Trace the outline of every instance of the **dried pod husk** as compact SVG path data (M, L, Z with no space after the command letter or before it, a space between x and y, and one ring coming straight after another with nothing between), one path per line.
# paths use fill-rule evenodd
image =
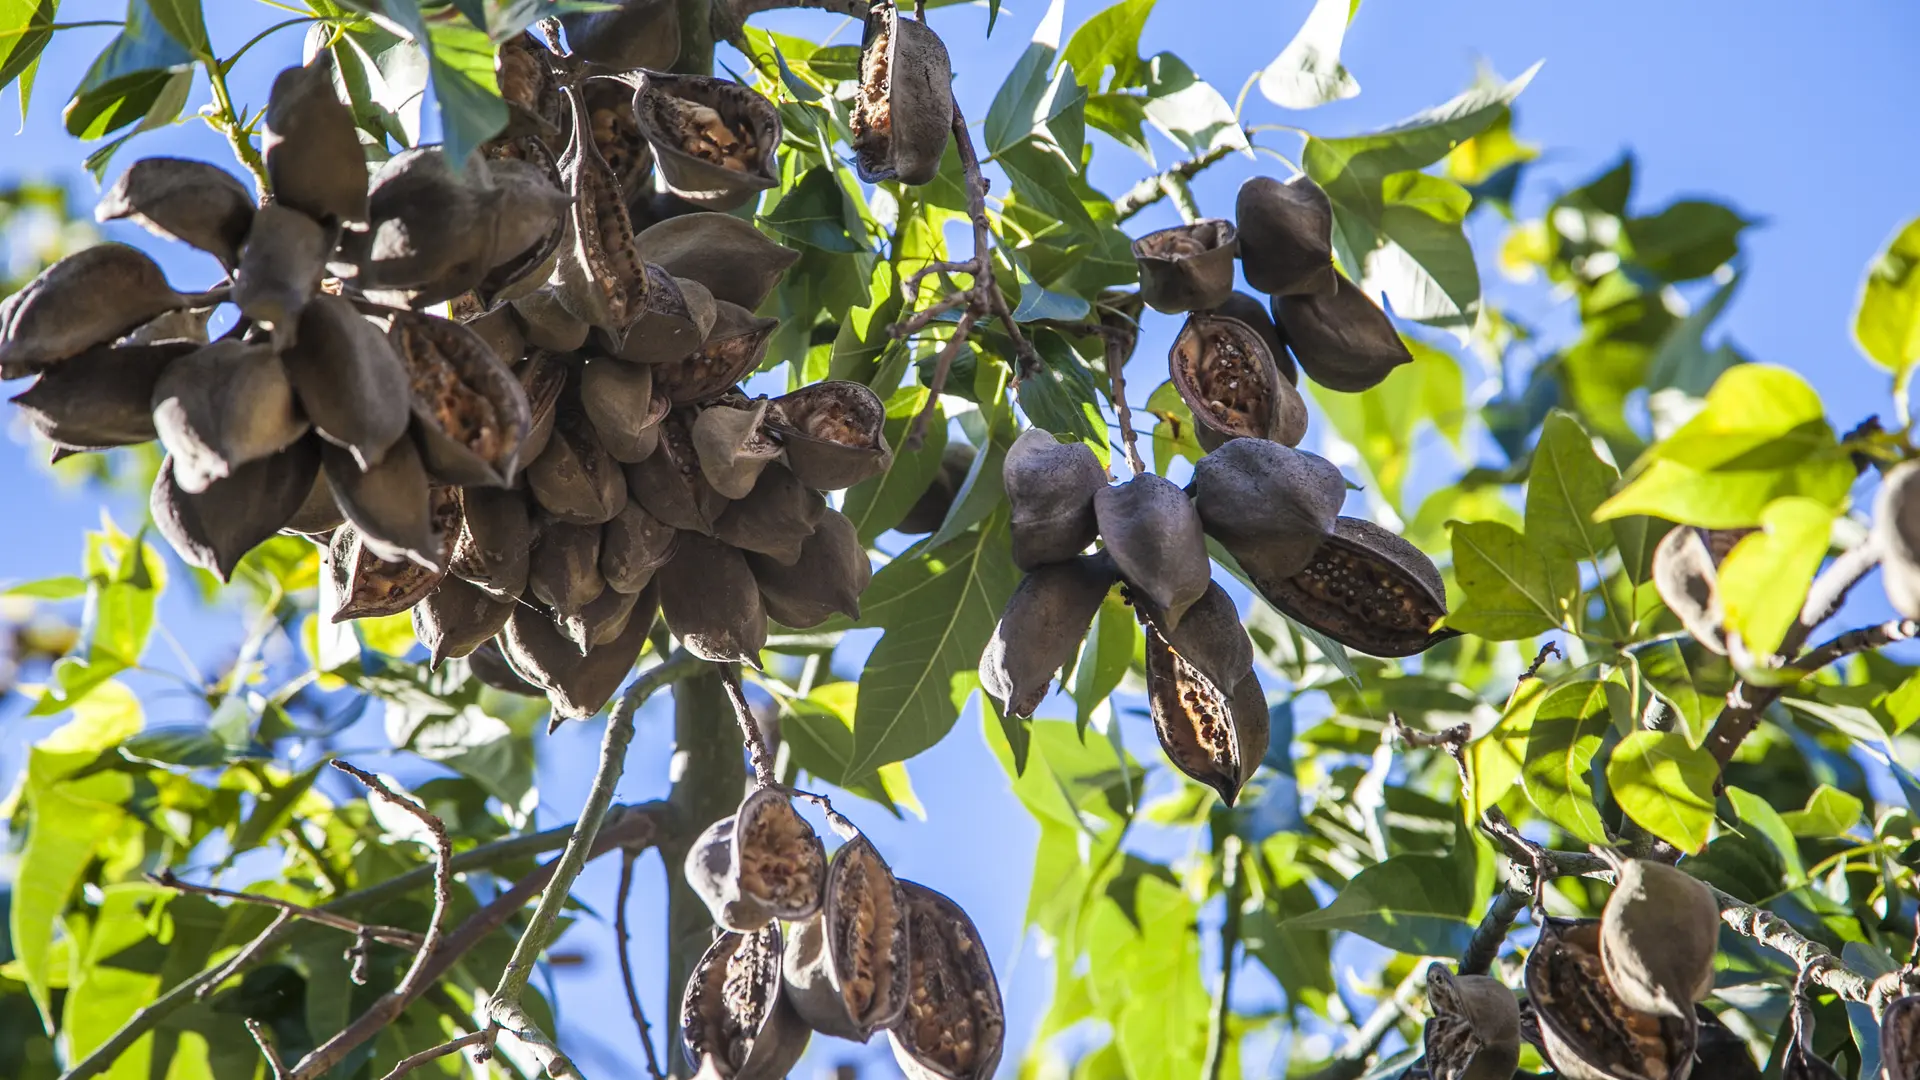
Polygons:
M340 510L323 475L317 469L310 491L298 510L281 528L282 533L304 535L317 540L335 532L345 524L345 516Z
M518 468L520 451L532 421L523 385L477 335L460 324L437 316L402 313L395 315L390 336L396 351L406 364L411 390L411 405L422 452L429 471L442 482L474 486L506 486Z
M1909 462L1895 466L1884 473L1875 500L1871 539L1881 554L1882 583L1891 606L1906 619L1920 618L1920 464Z
M550 283L554 298L570 313L591 326L611 332L623 331L644 302L648 284L631 220L616 178L595 147L579 87L566 89L574 124L574 133L558 165L573 201L565 225L566 235Z
M716 491L730 499L743 499L752 491L765 468L782 457L784 447L767 427L769 402L764 398L739 406L728 403L718 403L702 410L691 426L691 439L704 476Z
M528 345L521 326L510 306L502 303L474 317L463 319L462 324L485 344L495 357L510 368L519 364L528 351Z
M436 533L429 478L418 453L410 442L401 442L374 468L362 471L344 450L328 445L323 452L323 465L331 490L345 517L362 534L364 542L378 557L394 561L406 559L428 569L442 570L442 537Z
M415 638L431 652L430 665L436 668L448 658L468 656L503 629L517 604L514 600L497 598L475 585L452 575L441 578L434 590L410 608Z
M109 343L166 312L188 307L188 298L171 289L158 265L147 254L127 245L109 242L88 247L55 263L15 293L0 301L0 379L12 379L34 374L95 347Z
M1920 1074L1920 996L1904 996L1888 1004L1880 1022L1880 1049L1883 1072L1887 1080L1911 1080Z
M730 502L710 485L700 469L691 437L691 419L684 410L673 410L661 421L659 446L645 461L624 468L630 497L656 519L674 528L711 535Z
M560 520L547 520L540 524L529 562L528 585L534 596L563 618L576 615L601 594L606 585L599 568L601 529L599 525L579 525Z
M1220 219L1206 219L1149 233L1132 242L1131 248L1140 277L1140 291L1145 303L1161 313L1176 314L1217 308L1232 294L1239 235L1233 223Z
M303 309L316 293L335 240L328 230L306 214L275 202L257 210L241 253L232 288L232 300L248 318L274 330L276 342L287 343Z
M1108 476L1091 450L1081 443L1059 443L1050 433L1033 427L1018 436L1003 461L1003 481L1011 512L1010 524L1013 560L1023 570L1072 558L1094 541L1099 532L1093 504L1096 493L1108 488Z
M1233 804L1242 785L1259 761L1244 761L1242 748L1245 741L1238 729L1242 721L1264 725L1266 717L1263 707L1256 721L1248 709L1235 709L1236 684L1221 687L1176 653L1154 625L1148 624L1145 637L1147 689L1151 716L1161 745L1169 760L1184 774L1216 790L1227 805Z
M569 367L563 360L537 353L514 370L529 408L530 422L527 434L522 441L518 457L522 466L536 460L544 451L550 441L561 397L569 382Z
M716 538L750 553L767 557L784 566L791 566L799 560L805 543L813 534L827 509L826 501L817 491L804 485L786 467L775 464L765 468L746 497L729 504L716 522L713 531Z
M564 118L556 100L556 65L563 62L530 31L515 35L497 45L495 59L496 80L504 101L513 109L540 119L552 130L557 131L559 121Z
M173 482L171 463L163 461L151 491L149 509L157 529L187 564L205 569L226 581L243 556L282 528L302 505L320 467L320 452L314 440L306 439L268 458L245 464L199 493L188 493Z
M361 470L373 467L403 438L411 421L410 391L407 368L382 329L362 316L348 299L324 294L315 296L301 313L297 340L281 357L302 409L322 438L347 450Z
M783 940L779 924L770 924L749 934L725 932L711 945L696 964L683 994L680 1011L683 1043L689 1061L697 1063L702 1073L724 1080L775 1080L785 1077L803 1053L812 1034L793 1010L782 987Z
M463 512L461 527L449 563L448 572L470 583L498 599L511 601L521 595L527 585L530 553L534 540L532 517L525 493L521 490L477 487L458 489Z
M824 510L812 535L802 545L799 559L788 567L775 558L756 554L747 555L768 615L783 625L798 630L820 625L836 613L856 620L859 616L859 598L872 578L871 562L850 519L836 510Z
M581 405L601 444L615 461L631 464L646 460L657 447L661 434L660 426L669 408L666 398L654 394L652 368L598 356L588 361L582 369L580 391Z
M1242 271L1249 285L1259 292L1279 296L1329 293L1334 288L1331 241L1333 220L1331 203L1323 189L1303 174L1283 183L1270 177L1254 177L1243 184L1237 197L1236 214Z
M1608 980L1624 1004L1635 1011L1679 1018L1692 1017L1695 1005L1712 991L1720 921L1720 907L1709 886L1682 870L1664 863L1615 857L1616 884L1601 918L1601 955Z
M565 223L571 200L556 160L537 141L525 140L531 144L522 158L504 157L484 161L475 167L484 170L485 182L477 192L481 208L480 222L490 227L486 273L476 289L487 304L531 292L549 279L565 236Z
M576 644L565 636L546 610L523 601L516 606L499 638L504 655L517 674L545 691L557 717L589 718L606 705L643 650L657 607L657 588L642 592L622 631L613 641L582 654Z
M352 547L345 562L349 573L337 607L329 620L336 623L354 619L388 617L410 608L431 594L444 578L444 572L406 560L390 561L377 554L366 535L355 529ZM440 564L444 567L460 528L460 505L454 489L437 487L430 495L435 535L441 538Z
M971 444L963 440L949 441L943 452L939 471L927 489L893 528L897 532L908 535L928 534L937 531L944 522L973 465L977 452Z
M1357 393L1379 385L1398 366L1412 362L1412 356L1385 312L1355 284L1335 271L1336 288L1328 294L1283 296L1275 301L1275 316L1301 369L1317 383L1332 390Z
M1100 539L1121 575L1146 603L1154 607L1158 620L1168 631L1176 630L1187 609L1205 595L1212 576L1202 523L1183 489L1154 474L1142 474L1120 485L1103 488L1093 498Z
M543 697L544 691L521 676L507 660L497 639L481 644L466 656L470 672L484 685L502 692L527 697ZM507 612L510 617L513 604L509 605Z
M416 147L391 157L373 176L369 196L370 227L364 235L365 255L358 259L360 286L378 301L399 306L428 306L475 288L490 265L492 224L468 175L436 147Z
M708 290L714 300L736 304L748 310L757 310L778 284L783 275L800 258L800 252L773 241L748 221L727 213L703 212L674 216L645 228L637 239L648 260L660 266L676 278L693 280Z
M1254 581L1278 581L1304 570L1334 530L1347 487L1337 467L1322 457L1265 440L1242 439L1231 441L1203 456L1194 471L1194 504L1206 533L1219 541Z
M886 471L892 463L892 453L884 438L885 406L871 389L860 383L848 381L823 381L802 388L774 400L773 425L786 447L788 464L804 485L821 490L842 490Z
M529 345L556 353L567 353L580 348L587 340L593 329L589 324L571 311L560 299L554 286L549 285L512 300L510 304L520 323L524 337Z
M978 664L983 687L1008 717L1030 717L1049 691L1055 674L1076 656L1096 614L1117 577L1111 559L1102 552L1038 566L1025 575L1011 595Z
M716 300L716 318L704 344L690 356L676 362L655 365L655 389L675 405L697 404L719 396L758 368L771 337L779 324L777 319L756 317L748 309Z
M1497 980L1485 975L1455 975L1436 962L1427 969L1427 989L1433 1016L1424 1027L1425 1060L1432 1080L1510 1080L1518 1065L1520 1042L1520 1020L1518 1004L1512 992Z
M1287 578L1267 579L1248 573L1262 596L1290 618L1364 654L1385 658L1411 656L1458 634L1453 630L1432 630L1433 623L1446 613L1444 585L1431 560L1401 537L1365 520L1341 517L1334 531L1303 570Z
M1235 319L1253 329L1267 345L1283 378L1297 386L1298 370L1291 355L1272 318L1269 303L1243 292L1234 291L1212 313L1221 317Z
M874 183L891 179L907 185L925 185L937 175L953 123L952 73L949 55L941 39L924 22L900 18L893 0L882 0L869 8L862 47L859 84L850 117L856 171L863 182Z
M276 201L322 222L353 223L368 220L368 171L351 109L336 96L329 57L324 53L305 66L285 69L275 79L267 105L261 148L267 172Z
M640 130L634 108L634 88L626 78L593 77L584 82L583 92L590 132L596 149L611 171L621 191L630 197L643 191L653 168L652 150Z
M255 198L239 180L225 170L205 161L167 157L152 157L136 161L102 197L95 209L95 219L101 222L129 218L161 238L178 240L213 255L229 270L237 265L239 250L246 237L255 211Z
M1684 1018L1661 1017L1629 1009L1607 981L1600 955L1599 921L1547 918L1526 964L1525 982L1549 1061L1567 1080L1685 1080L1691 1071L1699 1026L1691 1014Z
M158 345L100 346L45 371L26 390L10 399L37 432L58 445L80 449L98 449L142 443L159 437L152 416L153 389L169 366L197 348L188 341Z
M215 308L210 306L199 308L183 308L167 311L138 327L115 343L119 347L184 343L204 345L209 343L208 324Z
M1253 646L1231 597L1218 583L1210 581L1201 599L1191 606L1175 628L1167 629L1157 610L1149 602L1138 601L1140 611L1152 622L1174 651L1224 691L1236 686L1242 675L1253 666Z
M780 182L776 153L784 132L778 112L767 98L736 82L701 75L673 75L647 71L635 90L635 111L643 134L652 146L656 160L656 178L670 193L702 209L722 212L735 209Z
M660 521L631 500L617 516L601 527L600 570L610 592L638 593L651 581L655 572L670 561L677 545L678 531Z
M714 822L702 833L688 853L683 867L687 882L706 904L718 926L741 933L756 931L776 919L791 922L810 919L820 910L829 873L824 845L809 824L794 809L788 797L773 788L757 788L746 796L736 813Z
M201 348L169 365L152 387L150 404L153 426L173 463L174 479L185 491L197 493L245 463L269 456L292 444L306 433L309 425L296 408L292 388L284 368L270 346L228 338Z
M759 653L767 637L767 613L752 571L743 552L710 537L688 531L679 537L673 557L656 575L662 614L668 626L689 652L704 660L747 664L759 669Z
M664 70L671 68L678 58L680 50L680 22L678 6L673 0L618 0L611 10L561 15L560 20L566 32L567 43L574 57L601 67L625 71L638 68Z
M1196 418L1196 437L1207 451L1239 437L1264 439L1296 447L1307 431L1308 415L1305 402L1293 384L1282 377L1268 344L1252 327L1233 319L1208 314L1195 314L1188 317L1169 353L1170 374L1175 387Z
M1242 789L1259 768L1269 747L1271 715L1265 693L1251 664L1240 675L1230 696L1229 707L1239 763L1239 785Z
M586 415L562 406L556 416L553 433L541 455L526 468L526 482L538 504L559 520L585 525L598 525L612 519L627 502L626 483L619 466L603 447Z
M632 321L618 334L600 333L602 343L611 355L634 364L675 364L695 355L711 334L720 311L710 292L698 282L674 277L659 265L649 262L643 267L649 280L644 300L634 312Z
M908 1004L912 938L907 893L870 840L861 834L842 845L827 868L820 914L793 930L785 954L786 990L796 1012L815 1032L860 1042L899 1020Z
M638 603L639 593L622 593L606 588L576 614L570 615L555 613L561 632L584 654L595 648L613 642L624 630L627 622Z
M985 1080L993 1075L1003 1053L1006 1021L1003 1000L983 939L967 914L951 898L909 880L902 883L907 895L912 942L909 1000L905 1014L888 1032L896 1060L909 1080Z

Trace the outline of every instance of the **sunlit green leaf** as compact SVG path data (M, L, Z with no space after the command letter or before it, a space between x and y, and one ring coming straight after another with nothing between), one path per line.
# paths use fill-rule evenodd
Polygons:
M1259 85L1264 96L1280 107L1299 110L1358 95L1361 87L1341 62L1340 52L1346 30L1359 6L1357 0L1317 0L1303 25L1286 47L1261 73Z
M1476 861L1469 851L1457 850L1449 855L1399 855L1363 870L1346 884L1334 901L1321 910L1292 918L1282 925L1291 929L1349 930L1393 950L1423 955L1455 955L1464 950L1479 916L1474 910Z
M1578 570L1573 560L1534 545L1509 526L1496 522L1455 523L1451 526L1455 575L1465 599L1444 619L1447 626L1494 640L1512 640L1529 637L1571 623L1579 590Z
M1551 821L1586 843L1605 843L1607 838L1588 779L1589 767L1611 722L1609 694L1621 690L1617 685L1590 680L1571 683L1548 694L1534 710L1521 775L1528 798Z
M1859 798L1826 784L1822 784L1809 797L1805 809L1786 811L1780 816L1794 835L1821 838L1844 835L1860 822L1865 805Z
M1829 547L1834 515L1833 508L1810 499L1790 497L1772 501L1761 513L1761 531L1743 538L1726 557L1719 568L1718 594L1725 611L1727 629L1738 632L1749 650L1760 657L1773 654L1800 613L1803 598Z
M1680 721L1679 728L1692 747L1701 745L1724 704L1724 695L1703 691L1679 641L1668 639L1637 647L1633 650L1641 675L1650 687L1672 706Z
M1869 266L1854 321L1854 335L1859 346L1871 360L1900 378L1920 357L1920 217L1903 225Z
M1688 746L1685 737L1675 732L1636 731L1626 736L1615 748L1607 768L1607 780L1613 797L1627 815L1654 835L1687 853L1697 852L1705 846L1714 814L1713 785L1720 771L1714 757L1705 750Z

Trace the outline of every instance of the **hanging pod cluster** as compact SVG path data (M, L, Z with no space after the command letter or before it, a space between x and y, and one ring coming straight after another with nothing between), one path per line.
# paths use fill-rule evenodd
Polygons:
M863 1043L885 1030L901 1068L913 1080L984 1080L992 1075L1002 1051L1006 1018L997 982L978 931L956 903L929 888L898 879L870 840L845 826L849 837L828 860L822 842L781 791L763 786L747 796L735 814L710 826L687 855L685 875L724 932L697 967L683 994L683 1038L690 1061L723 1077L748 1080L785 1076L814 1033Z

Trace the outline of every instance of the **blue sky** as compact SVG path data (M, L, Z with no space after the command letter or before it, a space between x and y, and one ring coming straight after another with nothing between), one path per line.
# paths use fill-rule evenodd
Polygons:
M1291 115L1252 95L1248 121L1290 123L1335 136L1380 126L1448 98L1469 82L1480 62L1509 77L1541 58L1547 63L1517 104L1519 133L1546 152L1524 185L1523 214L1632 150L1639 162L1636 209L1652 210L1679 196L1712 196L1763 222L1747 234L1747 275L1721 327L1754 359L1791 366L1814 382L1840 428L1887 407L1887 379L1852 346L1850 317L1865 264L1897 226L1919 212L1920 140L1910 111L1920 92L1911 44L1920 38L1920 7L1894 0L1818 6L1774 0L1621 0L1601 6L1517 0L1366 0L1347 38L1344 59L1364 90L1358 98ZM1051 962L1020 936L1035 831L979 737L978 716L970 710L947 741L911 765L929 821L893 822L874 809L853 807L900 873L947 891L975 914L1009 990L1015 1038L1022 1042L1044 1000ZM1173 50L1231 99L1250 73L1271 61L1305 17L1310 0L1162 0L1144 35L1145 51ZM0 448L0 582L75 571L81 531L98 523L98 496L65 488L33 461L10 409L0 423L13 439ZM71 181L86 205L95 193L59 120L59 105L109 31L62 33L44 59L36 104L20 135L0 137L0 179L35 175ZM558 974L565 1040L577 1040L588 1068L605 1075L638 1052L618 998L607 930L588 919L565 940L589 962ZM1044 11L1038 0L1009 0L991 40L982 9L939 9L932 20L951 48L962 107L977 120ZM545 749L543 823L569 820L598 739L598 729L569 724ZM645 712L620 798L637 801L664 792L670 719L659 705ZM632 911L648 1008L660 1022L657 862ZM226 159L224 142L195 121L136 139L116 164L154 153ZM273 71L298 59L297 30L258 48L234 76L235 95L257 107ZM229 49L282 14L245 0L206 0L216 43ZM238 622L197 613L177 594L167 612L202 659L229 647ZM1203 211L1227 215L1240 181L1277 163L1228 160L1194 184ZM1117 194L1147 170L1129 151L1103 143L1095 156L1095 185ZM1539 290L1504 284L1483 246L1482 275L1495 299L1539 308ZM827 14L781 12L762 24L795 33L823 34L841 21ZM815 1050L809 1062L882 1061L883 1043L863 1049L833 1042ZM18 770L19 724L0 712L0 773ZM68 0L62 19L118 17L119 0ZM212 262L177 257L167 264L181 285L211 278ZM1173 330L1170 319L1150 325L1140 355L1163 353ZM586 895L610 898L615 866L590 868ZM1067 0L1068 30L1104 6L1102 0ZM1164 205L1134 220L1136 233L1175 222ZM1128 742L1150 757L1151 734L1129 723ZM108 236L140 240L139 230L113 227ZM119 508L120 521L137 521L138 507ZM1292 136L1272 143L1292 156ZM1178 152L1161 142L1162 166ZM1136 403L1155 385L1141 378Z

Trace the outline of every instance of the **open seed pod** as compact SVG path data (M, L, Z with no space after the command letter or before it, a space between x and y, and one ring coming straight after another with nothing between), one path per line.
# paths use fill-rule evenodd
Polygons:
M1571 1080L1686 1080L1693 1063L1698 1024L1691 1014L1684 1018L1660 1017L1630 1009L1619 998L1607 980L1600 954L1599 921L1549 918L1543 921L1539 939L1527 959L1525 981L1548 1058L1560 1075Z
M939 471L927 489L894 527L895 531L908 535L928 534L937 531L944 522L973 465L977 452L973 446L964 440L952 440L943 452Z
M645 228L637 240L646 257L677 278L694 280L710 291L712 298L756 311L801 254L770 239L750 222L726 213L702 212L674 216Z
M1920 464L1906 462L1885 471L1875 500L1871 539L1881 553L1882 583L1891 606L1906 619L1920 618Z
M536 138L517 139L518 156L493 158L485 164L488 183L479 192L483 208L482 220L491 223L490 266L475 291L487 305L528 295L549 281L557 264L561 246L565 239L571 199L554 156Z
M716 301L716 318L704 344L690 356L676 362L655 365L655 388L674 405L696 404L719 396L758 368L765 353L769 340L779 324L776 318L757 318L749 311L737 305Z
M256 211L240 257L233 284L232 300L248 318L274 330L276 342L288 342L302 310L316 293L335 240L329 231L303 212L272 202Z
M402 441L375 467L362 471L346 452L330 445L324 448L322 463L330 488L341 510L375 556L392 561L408 559L427 569L443 570L443 538L438 534L430 496L430 481L419 455L410 441Z
M406 364L412 393L411 400L420 446L429 471L442 482L476 486L506 486L519 466L519 452L531 425L530 409L521 383L476 334L456 322L434 316L403 313L394 317L391 335L395 350Z
M321 293L313 298L301 313L297 342L282 353L282 360L301 407L323 439L348 451L361 470L376 466L406 432L411 418L408 369L383 331L360 314L349 300Z
M610 592L638 593L651 581L656 571L670 561L677 545L677 531L661 522L631 500L617 516L602 526L599 564L601 573Z
M152 415L153 389L169 366L198 347L189 341L156 345L100 346L44 371L26 390L11 399L34 429L57 446L78 449L101 449L145 442L159 437Z
M324 52L306 66L284 69L274 80L264 118L261 151L276 202L322 222L353 223L368 220L368 178L366 163L351 109L337 97L333 83L331 58Z
M1601 918L1601 957L1611 986L1628 1008L1653 1015L1687 1018L1712 989L1720 919L1719 905L1708 885L1680 869L1664 863L1622 857L1608 851L1618 880Z
M585 414L562 406L556 417L553 433L541 455L526 468L527 484L539 505L560 520L583 525L598 525L612 519L627 502L626 482L619 466L603 447Z
M761 191L774 187L780 182L776 154L784 131L777 111L769 100L740 83L706 76L663 74L649 71L636 83L635 110L642 131L655 152L658 180L674 195L705 210L728 211L745 204Z
M468 581L449 575L442 578L431 592L410 608L415 638L431 652L430 666L436 668L448 658L468 656L501 631L517 606L515 600L501 600Z
M696 532L680 535L674 556L657 575L662 613L668 625L689 652L702 659L760 667L759 652L767 637L767 616L754 575L743 552Z
M544 137L560 133L565 108L558 100L556 66L566 64L531 33L515 34L498 45L495 55L496 80L502 97L514 115L509 119L508 128L527 127L539 130Z
M384 162L372 178L369 199L370 229L364 234L365 256L359 259L359 283L376 301L397 306L428 306L477 287L489 266L493 225L469 173L435 147L418 147L405 150Z
M1220 317L1234 319L1250 327L1267 345L1283 378L1297 386L1298 371L1293 359L1272 318L1269 302L1239 291L1234 291L1211 313Z
M520 446L518 457L521 466L531 463L541 455L550 441L558 410L559 401L568 384L570 371L569 365L557 358L537 352L514 370L528 404L530 419L528 431Z
M572 137L558 165L573 201L562 246L550 283L554 297L569 312L587 324L608 331L621 331L644 302L648 283L628 212L616 177L601 158L593 140L582 94L578 86L566 89L574 128Z
M822 490L841 490L887 471L893 455L884 438L885 406L871 389L857 382L835 380L812 384L775 399L772 424L786 446L788 464L804 485Z
M475 487L457 489L463 512L460 533L455 542L447 572L469 582L495 598L508 601L518 598L526 588L529 569L529 554L534 541L531 513L524 490Z
M1251 664L1239 676L1229 699L1229 706L1239 765L1238 784L1242 789L1259 768L1269 748L1271 713L1265 692Z
M729 499L741 499L751 492L764 469L781 457L784 448L767 426L768 401L763 398L750 402L721 401L701 410L691 427L691 437L703 474L716 490Z
M108 242L88 247L53 264L17 292L0 301L0 379L22 378L116 339L168 311L186 308L189 299L171 289L158 265L144 253L128 245Z
M309 493L320 466L320 452L314 440L305 439L272 456L240 466L226 478L213 483L199 493L187 493L173 481L171 463L164 460L151 490L149 508L156 528L186 563L208 570L225 582L246 552L270 538L293 517Z
M767 614L784 626L800 630L817 626L836 613L851 619L859 619L859 598L872 578L871 562L851 521L838 511L829 509L822 512L815 530L802 545L799 559L789 567L765 555L750 554L746 557L756 579Z
M97 222L129 218L161 238L178 240L215 256L229 271L237 265L239 248L246 238L256 206L252 193L230 173L206 161L167 157L151 157L136 161L102 197L94 210Z
M984 689L1008 717L1030 717L1047 694L1056 673L1074 658L1110 588L1118 579L1111 560L1104 552L1037 566L1024 577L1013 592L980 659L979 672Z
M573 57L605 68L621 70L640 68L663 70L671 68L678 58L680 49L680 22L678 5L672 0L618 0L611 10L561 15L560 19Z
M1334 530L1304 570L1290 577L1269 580L1249 575L1265 599L1292 619L1362 653L1379 657L1412 656L1457 634L1455 630L1432 630L1433 623L1446 613L1444 585L1431 560L1404 539L1366 520L1340 517Z
M345 533L351 533L351 545L345 553L346 580L329 621L336 623L363 618L377 618L395 615L412 607L432 593L443 580L444 572L406 560L389 561L381 557L360 533L349 526L335 532L336 543ZM435 534L442 539L439 561L444 566L460 528L460 505L453 488L435 488L430 495Z
M673 276L660 266L649 262L644 267L648 282L643 302L631 311L632 319L620 333L600 332L600 338L610 355L634 364L675 364L686 360L697 352L712 333L720 311L708 288L698 282Z
M237 466L277 453L306 434L309 424L298 412L285 369L270 347L228 338L202 348L170 364L154 384L150 400L152 423L173 464L174 482L193 494L230 475Z
M624 79L590 78L582 86L590 135L600 156L610 169L620 190L630 196L642 190L653 166L652 150L640 131L634 109L633 86Z
M786 992L797 1014L816 1032L859 1042L900 1019L908 1003L910 963L910 916L906 892L872 842L860 834L839 848L826 872L820 914L793 929L785 954Z
M1140 277L1140 291L1146 303L1160 313L1175 314L1218 308L1233 292L1235 261L1238 250L1238 231L1232 223L1221 219L1206 219L1153 232L1134 240L1131 246Z
M1284 183L1269 177L1256 177L1244 182L1237 197L1236 218L1240 238L1239 253L1246 280L1255 290L1275 296L1329 293L1334 288L1331 242L1333 220L1330 200L1322 188L1303 174Z
M1210 581L1200 600L1191 606L1174 629L1165 628L1157 610L1149 603L1138 601L1138 610L1152 623L1175 652L1220 688L1232 688L1253 664L1253 646L1231 597L1218 583Z
M810 825L794 809L788 797L773 788L757 788L746 796L735 814L712 823L688 852L684 869L688 883L707 905L717 925L741 933L757 930L776 919L792 922L808 919L820 910L828 873L825 847Z
M1887 1080L1911 1080L1920 1074L1920 997L1904 996L1889 1003L1881 1018L1880 1029L1880 1048L1883 1071Z
M722 1080L777 1080L784 1078L803 1053L812 1034L791 1007L784 992L782 977L783 940L778 923L747 934L726 932L717 939L696 964L681 1001L682 1040L689 1059Z
M1005 1017L1003 1001L985 944L971 920L951 898L911 881L901 883L907 895L912 942L909 999L905 1015L888 1031L895 1058L909 1080L986 1080L994 1074L1004 1049Z
M1169 354L1170 375L1179 394L1191 410L1196 422L1196 439L1209 451L1232 439L1251 437L1295 447L1305 435L1308 419L1305 402L1293 384L1282 377L1267 342L1251 327L1234 319L1198 313L1188 317Z
M1520 1015L1513 992L1497 980L1485 975L1455 975L1437 962L1427 968L1427 989L1433 1016L1425 1025L1423 1042L1426 1062L1432 1080L1510 1080L1518 1066L1520 1043Z
M1013 560L1023 570L1073 557L1093 542L1099 531L1093 504L1096 493L1108 488L1108 475L1090 449L1079 443L1060 443L1047 431L1032 427L1021 434L1007 452L1003 464L1003 482L1011 510L1011 536Z
M1201 521L1184 491L1162 477L1143 473L1120 485L1101 488L1093 499L1100 538L1123 579L1155 610L1158 620L1169 631L1176 630L1187 609L1206 593L1212 574Z
M728 507L728 501L713 488L701 471L691 437L691 419L684 410L671 410L660 423L660 441L656 451L638 464L626 466L625 473L631 499L664 524L674 528L712 535L717 521Z
M1220 542L1255 582L1281 580L1303 571L1334 530L1347 485L1337 467L1322 457L1265 440L1235 439L1203 456L1194 471L1194 505L1206 532Z
M208 324L215 308L209 306L198 308L182 308L167 311L148 321L114 343L118 347L187 343L201 345L209 344Z
M574 615L568 616L556 612L556 618L563 635L584 653L613 641L622 633L640 599L640 593L622 593L607 589Z
M1234 700L1239 680L1230 686L1219 686L1174 651L1151 623L1146 628L1147 696L1158 739L1169 760L1184 774L1216 790L1227 805L1232 806L1243 783L1258 765L1258 756L1246 761L1242 746L1254 741L1265 751L1267 710L1236 709ZM1251 729L1243 735L1238 729L1243 723ZM1250 671L1240 673L1242 679L1252 676Z
M1380 384L1396 367L1412 362L1412 356L1384 311L1354 283L1335 271L1336 288L1325 294L1279 296L1274 301L1275 322L1283 330L1298 363L1310 379L1331 390L1358 393Z
M910 185L925 185L937 175L954 120L949 53L940 38L924 22L900 17L894 0L881 0L869 7L862 48L859 85L850 116L856 171L863 182L874 183L891 179Z
M827 507L825 499L816 491L800 483L786 467L774 463L763 470L753 488L743 499L730 503L715 523L713 534L722 541L749 553L764 556L784 566L792 566L800 559L805 541L813 535Z
M589 324L571 311L560 299L556 287L549 285L513 299L510 303L528 345L556 353L567 353L580 348L587 340L593 329ZM569 241L574 235L570 228L564 235ZM553 274L559 274L558 260Z
M559 618L577 615L605 590L605 581L599 570L601 526L581 525L550 519L540 523L529 563L528 588L540 602L551 607Z

